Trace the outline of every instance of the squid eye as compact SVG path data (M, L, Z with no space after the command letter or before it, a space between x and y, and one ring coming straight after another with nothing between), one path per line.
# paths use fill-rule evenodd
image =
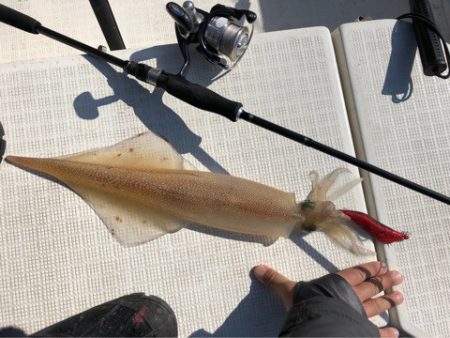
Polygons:
M311 224L306 224L303 226L303 230L310 232L317 230L317 226L315 224L309 223Z
M301 208L302 210L313 209L315 208L315 204L314 202L309 200L306 200L301 203Z

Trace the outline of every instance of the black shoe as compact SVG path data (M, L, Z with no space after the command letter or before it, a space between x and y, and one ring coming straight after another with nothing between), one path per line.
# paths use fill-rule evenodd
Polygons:
M177 337L177 322L174 312L166 302L159 298L154 296L146 296L142 293L136 293L119 298L94 307L86 311L55 324L31 335L36 337L52 337L56 336L63 337L71 337L75 336L82 337L92 336L103 337Z
M6 327L0 329L0 337L28 337L24 331L18 328L14 327Z
M0 163L2 162L3 156L5 152L6 148L6 142L3 138L4 134L5 135L1 122L0 123Z

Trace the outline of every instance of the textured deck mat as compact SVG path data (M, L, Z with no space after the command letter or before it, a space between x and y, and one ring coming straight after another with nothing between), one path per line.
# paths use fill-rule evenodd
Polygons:
M321 233L282 239L267 247L261 238L241 236L194 226L137 247L126 248L119 245L94 213L76 194L57 184L13 167L3 161L0 166L0 283L1 325L14 324L33 331L108 300L133 292L144 292L162 297L173 307L178 318L181 336L257 336L276 335L284 318L282 304L250 277L249 272L254 265L265 262L272 265L293 279L307 279L375 258L355 256L339 248ZM72 56L0 66L0 121L5 131L6 154L42 157L62 155L111 144L149 129L167 138L176 149L201 169L226 172L294 192L300 201L310 190L309 171L316 169L324 174L345 164L244 122L232 123L222 118L189 106L159 90L154 90L123 75L115 68L89 57ZM228 97L244 102L247 110L351 154L353 149L329 31L323 27L257 35L248 53L234 71L211 84L211 88ZM176 45L169 45L133 52L125 51L118 55L138 59L150 59L150 63L174 72L182 61ZM206 85L217 70L205 61L196 59L189 79ZM358 187L337 202L338 206L364 210L362 189Z
M450 84L448 80L424 76L412 26L408 23L391 20L382 20L341 26L342 45L348 71L343 77L347 86L351 87L353 95L347 98L353 120L361 130L361 147L368 161L446 195L450 194L450 140ZM387 248L387 256L390 267L400 269L405 275L405 281L402 287L405 297L405 303L397 309L402 325L414 334L447 337L450 333L450 261L449 239L450 210L449 206L372 175L371 174L372 190L372 204L381 222L410 233L411 239Z

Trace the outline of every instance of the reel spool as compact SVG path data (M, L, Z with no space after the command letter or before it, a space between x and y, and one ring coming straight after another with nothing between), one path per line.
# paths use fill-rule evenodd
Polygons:
M251 40L253 33L253 24L257 18L254 12L247 10L241 10L224 6L219 4L214 6L209 13L205 11L195 7L191 1L185 1L182 7L173 2L169 2L166 6L167 11L175 21L175 26L176 34L179 46L184 59L184 63L178 75L184 77L190 64L190 58L189 45L193 44L197 45L197 51L202 55L210 62L219 66L227 72L231 70L239 61L245 53Z

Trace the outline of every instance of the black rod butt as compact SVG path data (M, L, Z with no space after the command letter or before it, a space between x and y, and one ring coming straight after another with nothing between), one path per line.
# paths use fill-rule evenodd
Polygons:
M108 0L89 0L89 1L98 21L109 47L111 51L124 49L126 48L118 26Z
M20 12L6 6L0 4L0 21L17 28L33 34L39 34L38 29L41 25L41 23L33 18Z
M423 68L423 71L426 76L432 76L439 75L447 69L447 65L439 36L422 22L418 19L413 17L412 19L414 30L416 36L418 48ZM410 5L412 13L422 15L428 18L432 22L434 23L434 18L427 0L410 0Z

